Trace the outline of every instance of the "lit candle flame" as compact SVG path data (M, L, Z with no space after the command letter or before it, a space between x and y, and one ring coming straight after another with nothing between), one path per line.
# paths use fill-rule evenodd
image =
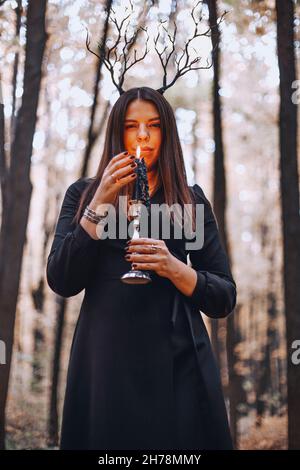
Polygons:
M139 160L140 158L140 152L141 154L140 146L137 146L136 156Z

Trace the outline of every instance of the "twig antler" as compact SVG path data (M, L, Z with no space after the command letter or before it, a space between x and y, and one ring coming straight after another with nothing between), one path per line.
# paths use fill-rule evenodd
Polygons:
M175 44L177 29L176 23L174 21L174 31L172 35L169 33L164 25L165 21L160 21L160 25L167 34L172 45L171 50L168 54L165 54L165 59L163 56L168 47L166 45L160 53L157 46L160 36L160 26L158 29L158 33L154 40L155 48L164 71L163 86L156 91L162 93L173 85L180 76L182 76L191 70L208 69L212 67L213 60L210 65L208 59L206 59L206 65L193 67L193 65L199 63L202 57L197 57L190 61L189 50L189 46L194 39L198 37L210 37L213 28L217 27L227 12L223 13L214 27L208 28L203 32L199 33L198 28L203 19L202 14L199 15L199 19L196 18L195 10L200 3L202 4L202 0L199 0L193 8L191 14L195 26L193 36L187 40L187 41L183 50L181 47L182 53L179 58L177 53L175 50ZM167 66L173 54L175 54L175 61L177 68L177 72L171 81L167 84ZM180 64L183 59L184 61L183 65ZM212 54L215 53L213 49ZM196 53L197 51L193 48Z
M143 60L149 51L148 46L149 37L147 28L140 25L129 39L128 34L128 27L134 8L131 0L129 0L130 7L125 7L125 12L125 16L119 24L116 18L116 12L112 7L107 17L115 26L117 30L117 37L112 47L107 46L107 41L103 41L98 44L99 54L94 51L90 48L90 42L88 30L87 29L86 45L87 49L101 60L110 72L114 84L119 91L120 95L124 93L123 85L126 72L137 63ZM157 35L154 39L154 45L164 71L163 86L156 90L162 94L175 83L178 78L184 75L191 70L208 69L212 67L213 59L209 65L209 60L206 58L206 65L193 66L201 61L201 56L191 59L189 53L189 48L193 40L198 37L210 37L213 29L217 28L227 13L225 10L214 26L209 27L202 32L198 31L199 26L204 18L200 10L199 18L196 18L196 9L199 4L203 5L203 0L199 0L193 8L191 14L194 24L194 32L192 37L187 40L184 48L181 48L182 53L179 55L176 50L176 42L177 26L174 20L174 33L170 34L165 25L166 21L160 21ZM137 58L137 50L134 48L134 58L130 64L129 61L130 51L134 45L140 31L144 31L147 37L145 45L145 50L141 57ZM171 51L166 53L168 46L166 46L160 53L157 46L160 38L160 27L162 27L168 37L171 44ZM173 55L177 70L172 80L167 84L167 68L170 60ZM116 65L119 61L121 69L117 80L115 74ZM118 49L124 37L124 43L120 54L118 54ZM216 44L212 52L212 57L218 45ZM125 32L123 33L123 28L125 24ZM193 46L193 50L197 53L196 49ZM127 10L131 11L126 15ZM110 15L112 11L114 16Z
M98 43L98 48L100 52L100 55L93 51L90 47L90 38L87 30L86 45L87 49L93 54L97 56L105 65L110 72L114 84L121 95L124 91L122 87L123 85L126 72L137 63L143 60L149 51L147 46L148 46L149 37L147 27L139 26L133 35L129 39L128 34L128 26L130 22L130 18L134 10L132 2L130 1L130 8L125 7L125 13L129 8L130 10L128 15L124 17L120 23L117 21L115 12L111 7L111 10L114 15L109 14L109 18L116 27L118 34L115 43L110 47L107 46L107 40L105 44ZM142 30L146 33L147 37L145 45L145 50L141 57L137 58L137 50L134 48L134 58L130 64L129 61L129 54L132 47L135 42L138 35L141 30ZM115 76L115 67L118 61L121 65L121 71L117 80ZM122 41L122 36L124 36L124 45L123 45L121 54L118 55L117 50ZM127 22L124 35L122 31L124 25L127 20ZM111 56L114 55L114 62Z

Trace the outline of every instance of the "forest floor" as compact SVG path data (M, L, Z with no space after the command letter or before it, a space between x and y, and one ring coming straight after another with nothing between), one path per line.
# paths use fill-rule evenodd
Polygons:
M56 450L59 447L49 447L47 444L47 435L46 431L47 427L44 410L38 408L36 403L31 403L23 404L20 410L20 403L18 403L18 408L15 408L11 403L7 423L7 449L28 449L43 449L41 450L51 449ZM260 427L250 425L247 433L243 432L238 447L239 449L260 450L278 450L287 448L286 429L286 418L274 416L263 418Z
M28 450L42 450L51 449L47 443L47 423L44 411L36 404L30 403L22 404L20 408L20 401L17 408L11 404L7 421L6 446L7 450L19 450L23 449ZM58 447L54 448L52 449L58 449Z
M260 426L251 425L247 433L243 433L240 437L238 448L242 450L283 450L287 449L287 420L285 416L268 416L262 419Z

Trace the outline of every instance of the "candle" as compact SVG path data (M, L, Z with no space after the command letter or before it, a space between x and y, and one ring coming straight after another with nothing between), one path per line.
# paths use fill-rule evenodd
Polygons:
M136 153L136 159L137 167L135 171L137 175L133 192L133 199L142 201L146 206L148 209L150 205L149 189L148 186L147 172L147 168L143 157L141 157L141 150L140 146L137 146Z
M137 200L138 199L140 198L140 194L139 188L140 184L139 179L139 174L140 158L141 150L139 145L138 144L136 151L136 159L139 159L136 162L138 166L137 165L136 172L137 176L135 180L135 182L133 194L133 199Z
M140 159L140 154L141 152L139 144L137 147L136 157L139 159Z

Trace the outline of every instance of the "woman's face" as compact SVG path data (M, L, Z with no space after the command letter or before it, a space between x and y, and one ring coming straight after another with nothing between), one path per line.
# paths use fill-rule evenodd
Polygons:
M155 105L149 101L136 99L128 105L125 118L124 129L124 139L125 149L130 153L136 155L137 146L139 145L141 149L141 157L144 157L148 172L156 168L159 156L162 137L161 136L160 119L158 111Z

